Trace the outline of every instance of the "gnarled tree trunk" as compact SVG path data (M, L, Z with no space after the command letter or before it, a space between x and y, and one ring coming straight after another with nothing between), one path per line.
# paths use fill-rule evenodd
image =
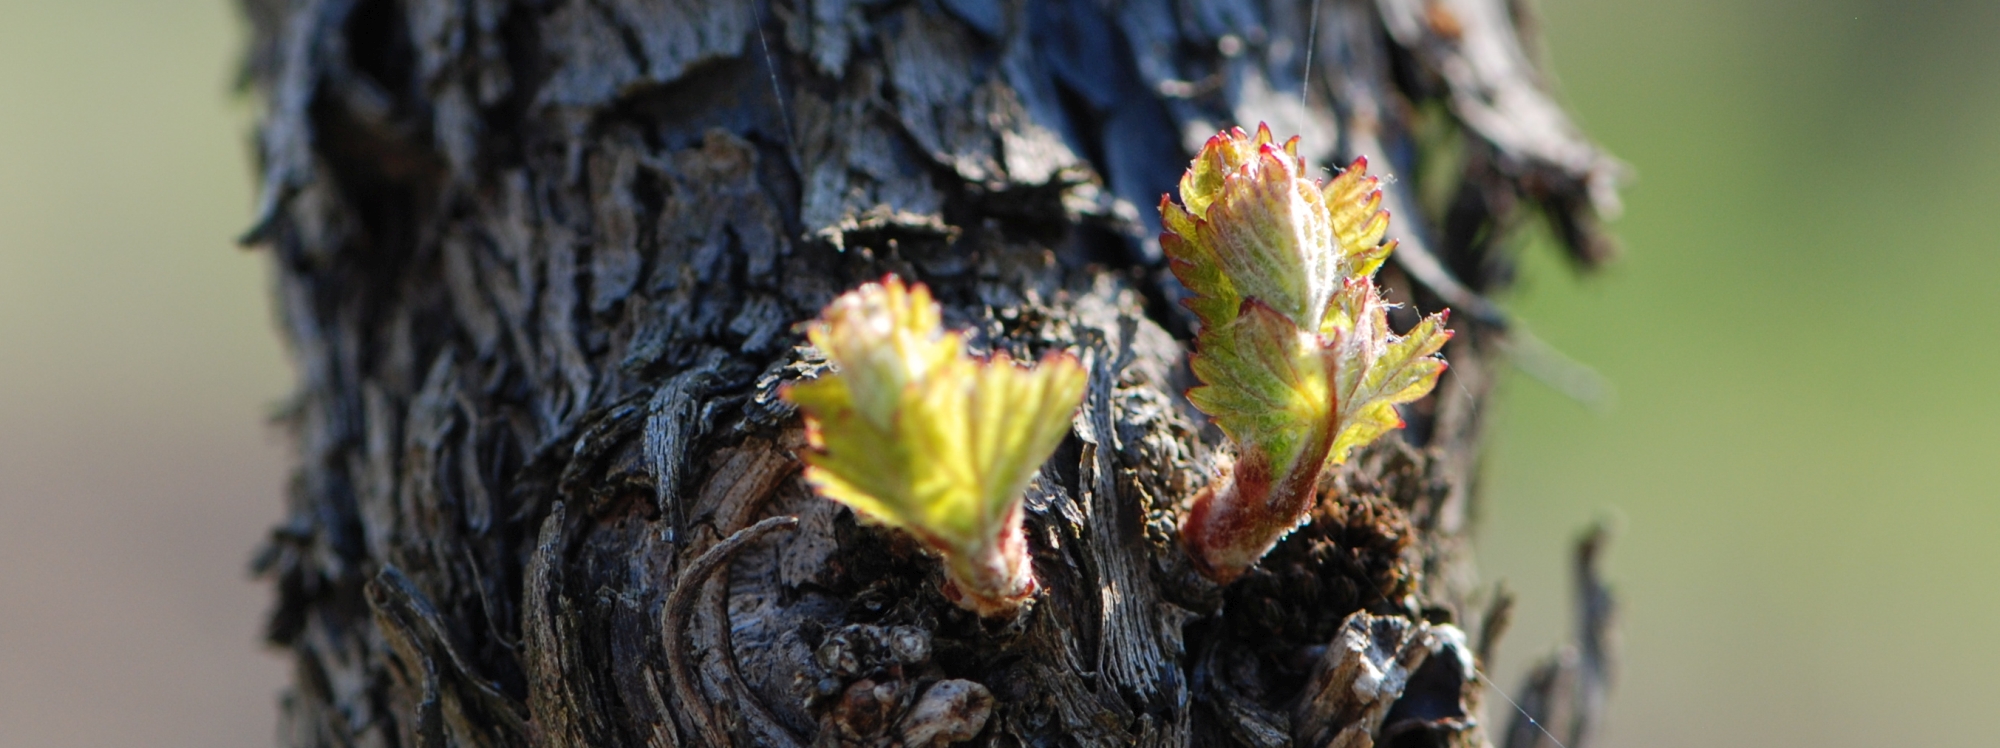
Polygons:
M1510 328L1481 294L1508 277L1502 239L1538 211L1586 264L1607 254L1593 217L1612 203L1616 165L1579 136L1539 86L1520 8L1503 0L910 0L244 0L255 31L247 76L264 96L262 213L245 241L270 247L301 387L285 416L300 446L289 515L258 562L279 592L268 635L298 666L284 705L282 741L294 746L1111 745L1480 745L1504 732L1479 725L1478 676L1462 627L1489 644L1503 615L1478 623L1466 536L1485 402ZM1397 259L1381 278L1408 318L1449 305L1458 312L1445 383L1405 412L1408 428L1366 450L1326 483L1315 515L1242 580L1221 589L1194 574L1174 534L1185 503L1215 470L1221 439L1182 399L1192 322L1159 255L1155 206L1208 134L1260 120L1304 137L1304 156L1327 168L1364 154L1387 173ZM1091 371L1084 410L1028 495L1027 531L1043 595L1013 623L978 621L939 594L937 565L912 542L811 494L798 475L799 420L776 390L822 364L793 328L842 290L891 272L927 283L978 347L1029 356L1052 347L1075 350ZM1581 649L1539 674L1526 704L1571 740L1583 736L1602 698L1604 597L1592 581ZM1503 742L1527 747L1544 735L1523 722Z

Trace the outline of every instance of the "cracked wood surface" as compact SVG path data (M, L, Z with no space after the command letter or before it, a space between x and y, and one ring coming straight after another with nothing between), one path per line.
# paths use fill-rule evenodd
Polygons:
M246 77L268 105L257 138L264 171L257 218L244 237L277 256L277 300L301 382L283 417L299 447L288 512L258 564L277 596L267 633L297 664L279 739L291 746L1485 745L1477 675L1464 636L1476 591L1467 536L1484 411L1509 328L1485 296L1509 276L1505 235L1539 211L1585 264L1610 253L1596 216L1614 209L1619 166L1579 135L1550 97L1519 33L1522 6L1502 0L1267 0L1074 2L1016 0L241 0L253 27ZM1449 305L1465 311L1443 387L1405 411L1409 427L1326 478L1313 518L1238 583L1220 590L1194 573L1174 534L1185 503L1217 465L1221 438L1182 399L1193 322L1159 256L1154 206L1207 134L1260 119L1308 136L1309 155L1324 168L1363 154L1389 174L1399 252L1381 281L1409 317ZM890 271L928 284L975 348L1030 359L1052 347L1077 351L1092 377L1072 434L1029 488L1026 529L1043 595L1012 622L977 621L946 601L919 546L812 495L797 473L798 422L777 389L826 365L792 328L841 291ZM1610 601L1591 572L1578 649L1539 672L1533 708L1583 743L1608 685ZM1487 615L1478 651L1490 651L1505 615ZM1369 667L1378 674L1364 703L1347 699ZM1535 744L1516 724L1506 745Z

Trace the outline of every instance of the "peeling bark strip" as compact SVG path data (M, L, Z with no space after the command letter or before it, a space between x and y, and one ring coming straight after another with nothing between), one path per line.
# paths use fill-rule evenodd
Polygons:
M282 318L301 379L285 415L299 448L286 519L257 563L278 594L266 635L295 658L281 738L288 746L1088 746L1485 745L1477 672L1462 636L1475 592L1466 533L1485 402L1500 365L1505 319L1483 299L1511 274L1503 239L1529 215L1544 214L1585 264L1608 254L1596 214L1613 209L1618 166L1580 136L1550 100L1517 32L1524 6L1504 0L1323 0L1317 38L1306 38L1312 5L1294 0L867 0L242 0L254 30L246 77L269 105L258 138L265 178L249 240L275 253ZM1398 332L1448 303L1470 319L1445 353L1454 365L1435 394L1402 409L1409 426L1324 478L1307 523L1226 589L1196 575L1175 534L1188 500L1222 462L1219 437L1182 399L1193 324L1160 257L1155 206L1207 135L1257 119L1305 137L1310 168L1364 157L1396 179L1386 197L1402 247L1377 282L1406 308L1391 318ZM984 622L951 604L923 547L811 494L792 456L803 435L779 388L826 365L793 328L840 292L891 272L929 286L976 353L1076 350L1090 375L1082 413L1027 492L1025 531L1041 596L1014 622ZM1609 678L1609 597L1589 573L1579 649L1540 672L1528 706L1576 747L1590 734ZM797 517L791 533L737 534L773 517Z

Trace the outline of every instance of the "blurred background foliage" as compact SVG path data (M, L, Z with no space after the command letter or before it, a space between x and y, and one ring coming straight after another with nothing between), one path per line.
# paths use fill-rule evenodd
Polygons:
M1544 339L1606 374L1620 394L1608 413L1594 413L1519 375L1508 381L1487 466L1480 543L1485 578L1507 580L1521 601L1495 670L1506 687L1566 633L1568 542L1589 522L1609 515L1621 526L1609 567L1624 601L1624 662L1604 745L1979 746L2000 657L2000 458L2000 387L1993 386L2000 293L2000 4L1984 0L1540 0L1546 38L1564 95L1590 134L1638 169L1618 231L1628 253L1609 270L1579 280L1540 237L1522 241L1523 281L1508 302ZM247 554L280 515L286 447L263 421L290 378L270 319L264 257L233 249L252 195L246 136L255 108L228 88L243 30L223 1L15 0L0 5L0 746L268 746L285 663L255 646L266 590L244 579Z

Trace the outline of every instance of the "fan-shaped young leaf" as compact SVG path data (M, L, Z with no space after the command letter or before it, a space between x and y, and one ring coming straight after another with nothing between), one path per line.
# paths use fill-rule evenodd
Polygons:
M910 532L943 557L949 582L946 591L963 606L985 616L1013 610L1032 596L1035 586L1021 533L1021 495L1043 462L1067 433L1086 384L1083 369L1069 354L1050 354L1030 370L1001 354L981 362L965 354L962 336L942 329L936 305L923 285L907 286L893 275L840 296L808 330L809 339L828 356L835 372L789 387L783 396L805 413L808 441L806 477L824 497L846 504L869 519Z

